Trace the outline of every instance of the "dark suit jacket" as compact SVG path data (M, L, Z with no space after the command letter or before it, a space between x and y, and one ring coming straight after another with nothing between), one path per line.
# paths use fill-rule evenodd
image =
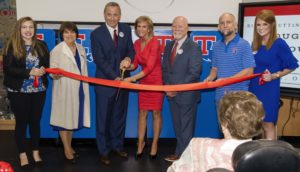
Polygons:
M182 50L182 54L178 53L177 54L171 67L170 62L170 58L172 49L175 42L176 41L172 41L166 45L163 57L163 80L165 85L185 84L199 82L200 76L202 69L202 59L201 50L199 46L194 42L188 38L184 42L180 48ZM200 91L186 91L184 92L180 92L171 100L173 100L179 103L186 104L190 104L196 101L200 101Z
M129 57L133 60L135 54L132 41L131 28L127 25L123 23L118 23L118 45L116 48L112 38L106 25L104 24L94 30L91 34L91 43L92 53L96 67L96 77L99 78L114 80L115 78L120 76L120 68L119 70L120 63L125 57ZM116 88L101 86L95 86L95 91L102 94L102 95L111 96L116 92ZM129 72L125 72L125 77L129 77Z

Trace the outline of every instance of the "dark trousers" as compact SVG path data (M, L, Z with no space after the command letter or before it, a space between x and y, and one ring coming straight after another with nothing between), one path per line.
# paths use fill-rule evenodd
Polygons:
M177 142L176 146L175 155L180 156L188 145L194 134L196 120L197 106L197 102L192 104L181 104L171 100L170 103L170 107L172 119L173 126L176 137Z
M45 100L46 92L30 93L8 92L8 97L10 101L10 105L13 112L15 116L16 121L15 130L15 138L17 146L19 153L27 152L26 131L28 125L31 139L31 149L34 150L38 150L39 148L40 132L40 121L43 108Z
M115 93L115 95L111 97L103 96L103 94L95 92L96 94L96 138L98 150L100 155L105 156L112 150L117 151L122 151L124 142L125 130L126 119L128 106L128 91L121 90L117 98Z

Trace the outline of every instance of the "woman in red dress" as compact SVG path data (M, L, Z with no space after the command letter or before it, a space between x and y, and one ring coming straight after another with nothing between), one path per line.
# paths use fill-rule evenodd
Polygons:
M140 84L162 85L161 55L160 50L160 44L156 37L154 37L153 30L153 22L149 17L145 16L141 16L136 19L135 24L135 29L136 33L139 38L134 44L134 48L136 53L133 63L128 63L128 61L124 60L121 63L121 69L134 70L140 65L142 67L142 71L133 76L124 79L124 81L129 82L136 82L138 79ZM163 100L163 92L139 91L138 96L138 106L139 110L138 119L138 146L136 154L136 159L141 159L145 145L144 137L145 135L147 123L147 117L148 111L152 111L153 117L153 140L150 153L149 155L150 159L155 159L157 156L157 144L161 129L162 123L161 112Z

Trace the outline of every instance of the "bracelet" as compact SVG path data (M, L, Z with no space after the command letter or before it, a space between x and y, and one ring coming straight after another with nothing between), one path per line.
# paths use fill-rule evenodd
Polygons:
M276 79L280 78L279 72L278 72L271 74L272 79Z
M280 76L279 72L276 72L275 74L276 78L280 78Z

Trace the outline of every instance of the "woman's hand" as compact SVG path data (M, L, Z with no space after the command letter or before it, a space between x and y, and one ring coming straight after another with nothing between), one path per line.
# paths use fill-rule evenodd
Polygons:
M126 79L125 77L123 81L126 82L130 83L135 82L137 81L132 77L127 77Z
M32 76L41 76L45 74L46 72L45 73L45 69L43 66L39 68L32 68L29 74Z
M50 75L53 77L52 78L56 80L57 79L59 79L63 76L59 75L54 74Z
M267 68L263 74L262 73L262 78L265 82L269 82L275 79L281 78L279 77L281 76L277 73L273 73L272 75L268 69Z
M272 74L263 74L262 77L264 81L269 82L272 80Z

